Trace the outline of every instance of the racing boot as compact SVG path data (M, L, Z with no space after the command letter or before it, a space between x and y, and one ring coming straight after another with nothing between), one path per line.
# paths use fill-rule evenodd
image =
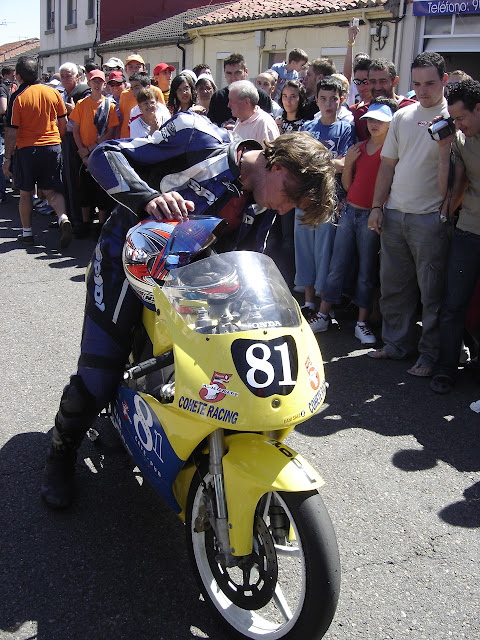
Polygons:
M50 448L46 460L41 487L41 496L48 506L55 509L62 509L68 507L72 503L74 494L74 475L78 450L85 435L96 417L95 399L86 389L80 376L72 376L70 384L65 387L55 421Z

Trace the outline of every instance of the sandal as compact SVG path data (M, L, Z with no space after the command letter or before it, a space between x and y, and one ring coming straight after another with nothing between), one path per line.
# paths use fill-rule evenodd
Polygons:
M407 371L407 373L413 376L420 377L431 377L433 372L433 367L430 365L417 362L416 364Z
M454 385L454 381L448 376L439 374L434 376L430 383L430 387L435 393L442 394L446 394L452 391Z

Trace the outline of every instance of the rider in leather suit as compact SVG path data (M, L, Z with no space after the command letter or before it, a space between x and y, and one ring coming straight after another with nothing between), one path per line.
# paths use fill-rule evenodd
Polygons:
M128 284L122 265L122 249L128 229L147 216L179 221L190 213L213 215L227 219L231 232L223 242L223 251L243 246L258 248L260 233L248 234L248 230L259 226L249 201L277 211L281 215L301 201L310 225L316 225L329 215L334 192L333 171L327 152L309 136L298 141L297 156L292 155L293 141L282 135L264 151L255 141L234 141L228 132L215 126L198 114L183 112L169 120L150 139L112 140L97 147L90 156L88 168L97 181L119 204L104 225L87 274L87 296L80 354L77 371L63 391L44 471L41 494L48 506L63 509L73 500L73 478L78 448L97 415L113 398L131 348L132 331L141 316L142 304ZM256 239L245 246L253 234Z

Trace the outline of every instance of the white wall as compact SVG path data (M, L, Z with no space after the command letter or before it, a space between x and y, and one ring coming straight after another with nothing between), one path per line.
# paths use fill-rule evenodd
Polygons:
M192 61L193 66L200 62L207 62L214 73L218 69L215 79L218 86L222 86L226 83L219 74L222 67L217 61L222 59L226 53L238 52L245 56L250 79L254 78L262 71L268 68L269 53L284 52L283 59L287 57L290 50L297 47L305 50L311 60L324 55L326 49L334 51L334 56L339 72L343 72L343 61L347 45L347 28L334 25L326 25L321 27L303 27L271 31L265 30L265 46L262 48L255 46L255 37L254 32L234 34L217 35L206 37L196 38L191 49ZM384 50L378 51L369 34L369 26L362 26L354 47L354 55L362 50L375 58L384 57L391 59L393 54L394 27L390 24L390 33ZM332 56L332 51L326 55Z
M67 61L83 64L85 57L88 53L88 47L94 42L96 33L96 21L91 24L85 24L89 22L87 14L87 2L77 0L77 15L76 28L65 28L67 24L67 0L55 0L55 28L54 33L46 33L47 29L46 0L40 0L40 55L43 59L42 63L43 69L54 66L57 71L61 64ZM45 51L56 51L44 59L41 53ZM56 52L59 48L63 49L60 55ZM67 50L72 47L75 50Z

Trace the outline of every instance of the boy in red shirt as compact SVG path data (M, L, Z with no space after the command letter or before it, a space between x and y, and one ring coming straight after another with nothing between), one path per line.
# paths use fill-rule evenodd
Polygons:
M356 251L358 256L358 273L353 301L359 308L358 319L355 329L355 336L364 344L374 344L376 339L367 324L368 314L372 304L377 272L377 261L379 249L379 235L368 228L368 220L372 204L376 179L381 160L380 155L393 115L399 109L396 100L385 98L378 98L371 102L368 111L362 118L366 120L370 138L354 145L347 150L342 178L342 184L347 194L345 205L339 218L331 261L325 289L319 313L326 320L333 304L340 304L345 278L350 270Z

